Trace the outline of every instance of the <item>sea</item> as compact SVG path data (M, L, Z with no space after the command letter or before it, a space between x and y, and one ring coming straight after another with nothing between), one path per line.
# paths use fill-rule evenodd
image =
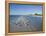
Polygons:
M10 17L10 32L33 32L42 31L42 16L36 16L24 15L12 15L8 16Z

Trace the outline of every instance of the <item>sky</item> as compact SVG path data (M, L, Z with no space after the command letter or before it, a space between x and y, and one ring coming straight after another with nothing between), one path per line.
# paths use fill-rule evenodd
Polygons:
M42 5L38 5L26 4L20 4L10 3L10 15L26 15L38 13L38 14L42 14Z

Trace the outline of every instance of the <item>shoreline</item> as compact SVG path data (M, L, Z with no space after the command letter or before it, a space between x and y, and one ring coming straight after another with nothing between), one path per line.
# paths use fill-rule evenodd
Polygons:
M33 15L9 15L12 16L32 16L37 17L41 17L43 16Z

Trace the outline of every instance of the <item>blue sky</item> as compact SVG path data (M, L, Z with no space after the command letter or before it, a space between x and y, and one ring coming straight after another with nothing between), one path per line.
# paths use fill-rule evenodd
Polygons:
M11 3L10 6L10 15L26 15L38 13L38 14L42 14L42 5L37 5L25 4L19 4Z

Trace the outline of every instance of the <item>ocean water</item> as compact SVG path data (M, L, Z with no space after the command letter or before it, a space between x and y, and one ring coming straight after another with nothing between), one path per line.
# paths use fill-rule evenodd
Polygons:
M33 32L38 31L42 31L42 16L33 16L21 15L10 15L10 32L31 32L29 31Z

